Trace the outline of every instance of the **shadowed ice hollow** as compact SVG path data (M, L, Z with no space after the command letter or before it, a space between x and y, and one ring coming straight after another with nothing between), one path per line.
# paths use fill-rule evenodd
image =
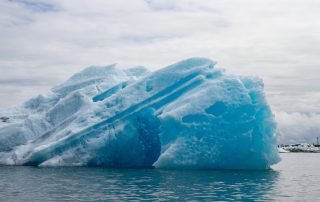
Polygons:
M279 161L275 133L276 126L273 115L266 101L263 91L263 83L261 79L254 77L241 77L228 74L223 71L214 68L215 62L204 58L191 58L169 66L154 72L148 72L145 68L140 66L128 69L120 69L115 65L100 67L92 66L74 75L67 81L53 88L49 93L37 96L21 105L0 111L1 120L0 125L0 164L11 165L55 166L95 166L118 167L142 167L208 169L266 169Z

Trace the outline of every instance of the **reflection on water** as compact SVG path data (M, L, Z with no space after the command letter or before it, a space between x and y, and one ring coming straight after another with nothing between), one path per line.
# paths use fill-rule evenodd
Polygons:
M314 158L310 160L308 155L300 157L298 168L296 164L297 160L296 153L291 156L283 156L283 162L281 163L272 170L264 171L214 171L206 170L196 171L188 170L124 169L84 168L45 168L23 167L0 167L0 201L112 201L137 200L148 199L152 201L157 200L165 200L188 201L192 200L223 201L282 201L306 199L313 199L320 193L318 184L319 178L317 164L313 164L303 165L303 161L318 162L320 155L310 157ZM311 187L304 189L300 187L306 185Z
M158 200L199 200L203 199L214 200L241 200L245 199L260 200L268 200L274 184L279 174L275 171L192 171L162 170L150 169L146 170L130 169L72 168L43 168L21 167L2 167L1 170L0 200L25 200L29 201L42 200L50 200L54 201L67 200L81 200L85 201L106 200L139 200L143 199Z

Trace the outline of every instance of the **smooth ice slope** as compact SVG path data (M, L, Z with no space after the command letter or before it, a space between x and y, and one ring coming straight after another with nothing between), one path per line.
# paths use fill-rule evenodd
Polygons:
M149 73L142 66L124 70L119 69L114 65L103 67L90 67L76 74L64 83L54 88L48 94L42 95L28 101L21 106L1 111L0 116L10 118L0 123L0 163L8 165L65 166L154 167L165 168L253 169L266 169L279 160L275 136L275 123L272 114L263 94L263 83L259 78L251 77L239 77L228 74L221 70L214 69L215 62L204 58L192 58L169 66L155 72Z

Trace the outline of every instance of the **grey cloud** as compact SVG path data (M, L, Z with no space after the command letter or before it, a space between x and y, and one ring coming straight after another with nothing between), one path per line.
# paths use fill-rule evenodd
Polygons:
M4 79L0 79L0 85L4 86L5 85L10 86L14 86L18 88L24 86L24 87L29 86L31 87L36 86L43 86L53 85L51 84L57 82L57 80L52 78L39 78L35 77L33 78L18 78Z
M227 72L243 75L256 75L263 78L268 99L274 110L287 113L287 116L297 116L293 113L320 113L320 73L318 56L320 44L319 1L307 0L303 1L297 0L266 0L262 1L238 0L201 1L195 0L119 0L115 1L107 0L50 0L40 0L36 1L20 0L18 2L0 1L0 95L8 98L0 101L0 107L6 107L12 104L17 104L61 82L84 67L92 65L104 65L118 62L124 66L135 65L142 65L152 69L156 69L188 57L198 56L209 57L218 61L218 67L226 68ZM19 80L23 86L23 91L8 92L17 88ZM285 119L281 120L278 126L286 124ZM24 75L33 75L32 80ZM285 130L289 130L289 125Z
M320 136L319 132L320 130L320 113L301 113L297 112L289 113L281 111L276 113L276 118L278 125L278 131L279 143L287 144L290 143L298 143L296 142L305 143L303 142L310 143L316 143L316 138Z

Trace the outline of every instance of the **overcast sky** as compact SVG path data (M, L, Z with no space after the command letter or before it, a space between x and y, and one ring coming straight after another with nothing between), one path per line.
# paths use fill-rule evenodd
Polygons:
M18 104L42 92L46 92L53 86L63 81L76 72L87 66L117 63L123 66L143 65L153 70L189 57L199 56L210 58L218 62L217 67L226 69L227 72L243 75L255 75L264 79L267 97L276 116L279 126L280 142L292 141L311 142L320 134L320 0L223 0L66 0L0 0L0 108Z

